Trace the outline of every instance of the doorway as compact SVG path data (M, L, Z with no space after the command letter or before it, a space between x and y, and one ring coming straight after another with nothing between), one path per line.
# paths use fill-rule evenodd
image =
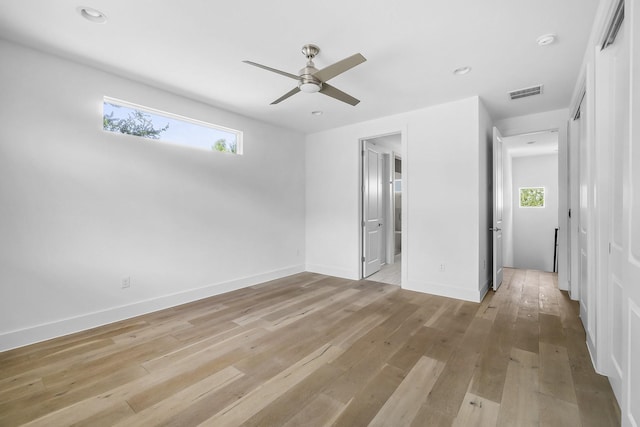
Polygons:
M362 139L362 245L362 277L370 280L399 285L401 281L402 233L402 166L401 133Z
M504 193L503 256L505 267L553 272L557 272L558 246L559 181L558 176L558 130L546 130L503 138Z

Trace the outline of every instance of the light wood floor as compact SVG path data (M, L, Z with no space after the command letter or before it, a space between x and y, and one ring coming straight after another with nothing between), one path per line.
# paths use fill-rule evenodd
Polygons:
M490 292L481 305L402 290L395 286L367 281L353 281L305 273L114 324L0 354L0 426L29 425L51 426L100 425L314 426L325 425L358 426L497 426L619 426L620 414L607 379L594 373L584 342L586 336L577 316L577 305L556 289L555 274L507 269L504 284L497 293Z

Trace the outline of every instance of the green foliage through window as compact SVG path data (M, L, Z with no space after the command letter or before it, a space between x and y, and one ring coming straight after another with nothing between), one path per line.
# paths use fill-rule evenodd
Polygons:
M127 117L118 119L114 117L114 111L108 114L103 114L103 128L108 131L121 133L153 139L159 139L161 134L169 128L169 124L157 129L153 127L153 122L150 115L138 110L130 111Z
M103 104L103 129L106 131L131 135L154 140L164 141L179 145L214 151L236 154L241 154L242 132L231 129L168 113L105 97Z
M526 187L519 189L520 197L520 207L545 207L545 191L544 187Z

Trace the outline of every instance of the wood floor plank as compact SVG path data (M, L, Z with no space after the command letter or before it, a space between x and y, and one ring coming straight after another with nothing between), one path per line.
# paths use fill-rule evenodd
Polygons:
M274 378L269 380L262 386L225 408L213 417L207 420L200 425L204 426L237 425L242 423L274 400L288 388L298 383L320 366L330 362L344 351L334 346L324 345L309 355Z
M125 427L159 425L172 417L175 413L188 409L194 402L204 399L209 394L216 391L243 376L243 373L232 367L228 367L206 378L180 390L155 404L146 408L116 425L121 427Z
M500 404L473 394L468 392L465 397L458 413L454 421L453 426L458 427L480 426L485 427L496 426L500 408Z
M539 406L538 401L539 379L539 359L537 354L513 347L511 354L511 359L507 372L497 425L500 426L535 426L539 425Z
M457 415L473 375L479 353L473 350L467 351L462 347L459 347L446 362L443 371L438 378L429 395L429 399L423 404L417 416L433 411L437 411L445 416L450 425Z
M293 417L281 426L286 427L316 427L329 426L333 425L336 419L344 408L344 404L323 394L317 396L306 406ZM279 424L262 424L265 425L281 425Z
M487 337L476 366L473 375L472 383L469 391L478 396L497 402L501 401L512 348L515 344L515 329L513 325L509 325L502 313L496 317Z
M539 321L540 341L543 342L560 346L566 346L566 341L565 334L559 316L552 315L541 313Z
M387 400L368 426L388 426L389 420L393 420L395 426L409 426L414 419L424 401L429 394L433 386L444 368L444 363L440 361L423 356L415 365Z
M245 422L243 424L244 427L279 426L287 423L294 418L301 419L299 412L315 411L312 406L307 408L319 395L323 395L331 402L337 402L336 407L339 408L338 412L332 414L331 419L335 419L342 411L347 404L337 400L325 394L324 390L337 380L344 374L343 370L331 364L327 364L322 366L291 388L281 395L270 405L262 409Z
M557 426L568 427L578 427L582 426L579 412L578 405L574 403L570 403L542 393L538 395L539 411L539 425L542 427L553 427Z
M314 273L302 273L10 351L0 353L0 425L161 425L170 426L221 425L266 426L383 425L439 426L462 425L554 425L619 426L620 411L607 379L595 373L587 349L577 303L557 288L556 274L505 268L503 285L479 304L405 290L394 285L337 278Z
M336 419L333 425L347 427L365 425L369 424L375 416L383 404L387 401L403 380L403 373L400 369L386 364L367 384L356 392L345 408Z
M540 363L539 380L540 392L555 398L563 400L569 403L577 403L575 391L567 350L563 347L541 342L540 345Z

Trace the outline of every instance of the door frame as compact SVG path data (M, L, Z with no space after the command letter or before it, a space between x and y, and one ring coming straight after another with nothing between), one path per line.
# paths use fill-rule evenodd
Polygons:
M393 152L391 156L392 162L395 155L401 156L403 163L403 193L402 202L401 221L403 228L402 238L403 256L401 262L401 283L405 283L407 260L405 251L407 238L405 230L408 230L406 214L407 210L406 183L406 160L407 144L406 137L407 133L406 128L400 128L396 130L392 129L368 136L361 137L357 139L358 155L358 219L357 223L359 244L357 257L359 268L359 279L364 279L364 263L361 261L364 253L364 239L362 221L363 223L363 190L364 184L363 180L364 168L362 151L365 149L365 145L367 141L391 135L400 135L401 145L401 152L397 153Z
M401 163L401 176L404 166L401 152L392 151L390 161L391 168L390 169L390 205L389 203L391 221L388 236L387 255L389 264L395 263L395 237L396 223L397 219L395 215L396 208L395 195L395 177L396 169L395 164L398 159ZM402 238L402 201L403 195L401 190L401 216L400 220L401 228L401 240ZM401 244L400 253L402 253L402 239ZM403 185L402 178L401 179L401 185Z
M502 229L503 225L504 205L504 178L503 174L504 164L504 148L502 136L498 128L493 126L492 153L493 155L492 166L493 183L492 188L493 197L492 204L492 222L490 230L492 233L492 287L494 291L497 291L503 281L504 243ZM499 214L499 218L495 217ZM500 241L500 245L496 244Z

